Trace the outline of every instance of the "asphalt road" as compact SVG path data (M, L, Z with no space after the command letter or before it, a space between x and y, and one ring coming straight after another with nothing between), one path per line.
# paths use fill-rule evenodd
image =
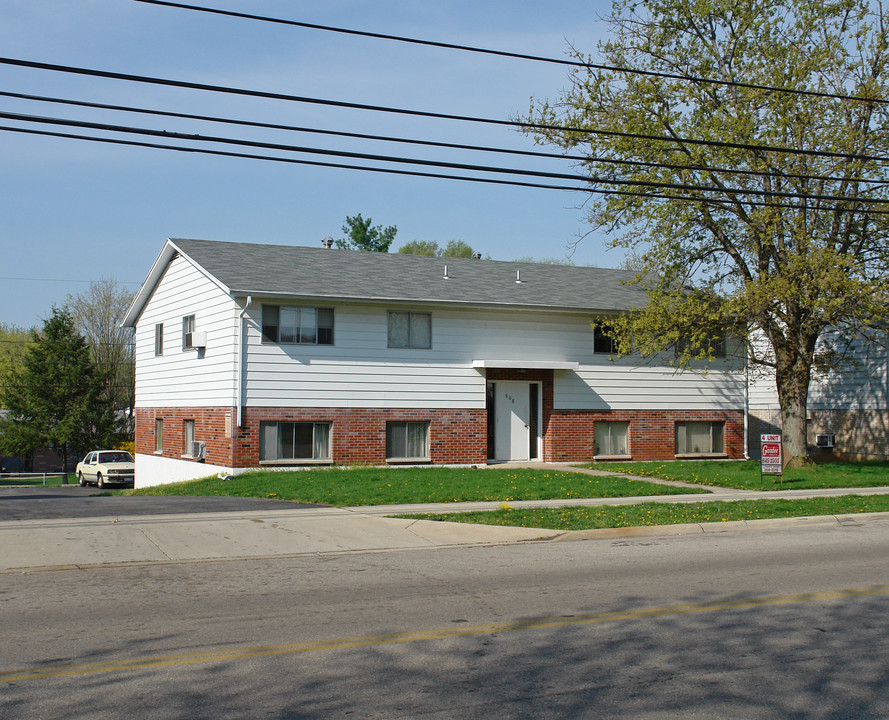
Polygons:
M762 531L406 551L88 568L0 574L0 717L7 718L483 718L889 718L889 522L879 520L826 527L771 527Z
M64 518L102 517L132 515L157 515L258 510L290 509L316 506L256 498L210 497L120 496L89 486L70 485L59 487L10 487L0 488L0 521Z

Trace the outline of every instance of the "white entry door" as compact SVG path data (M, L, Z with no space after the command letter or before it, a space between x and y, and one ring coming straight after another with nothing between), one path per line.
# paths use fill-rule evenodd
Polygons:
M495 419L495 459L505 461L529 460L531 423L530 412L530 388L528 382L508 381L497 381L495 387L494 413Z

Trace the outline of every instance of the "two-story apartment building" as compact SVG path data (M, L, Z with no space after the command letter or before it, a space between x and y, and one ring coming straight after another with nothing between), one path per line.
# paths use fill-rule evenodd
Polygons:
M720 358L705 373L678 370L668 363L614 355L610 340L598 330L608 317L645 304L644 292L628 284L632 273L608 269L195 240L167 240L123 323L136 329L136 484L142 486L264 466L300 466L318 464L475 464L515 460L564 461L625 458L648 460L681 457L741 457L744 452L744 374Z

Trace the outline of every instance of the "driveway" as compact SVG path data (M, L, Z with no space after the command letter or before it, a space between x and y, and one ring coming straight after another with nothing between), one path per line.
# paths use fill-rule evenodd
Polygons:
M166 515L200 513L289 510L319 506L266 499L223 497L130 496L110 495L93 487L82 487L74 485L58 487L14 487L0 488L0 521L76 518L139 515Z

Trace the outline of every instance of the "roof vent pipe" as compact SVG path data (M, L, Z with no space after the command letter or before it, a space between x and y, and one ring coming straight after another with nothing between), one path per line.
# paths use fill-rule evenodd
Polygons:
M331 249L333 246L334 242L332 238L328 236L327 236L322 239L322 243L323 247L327 249Z
M482 253L480 252L475 252L472 254L472 258L476 260L480 260L482 257Z
M516 270L516 278L515 282L518 284L523 284L525 281L521 279L520 272L520 270Z
M446 280L450 279L449 276L448 269L448 265L444 265L444 270L443 279L447 279Z

